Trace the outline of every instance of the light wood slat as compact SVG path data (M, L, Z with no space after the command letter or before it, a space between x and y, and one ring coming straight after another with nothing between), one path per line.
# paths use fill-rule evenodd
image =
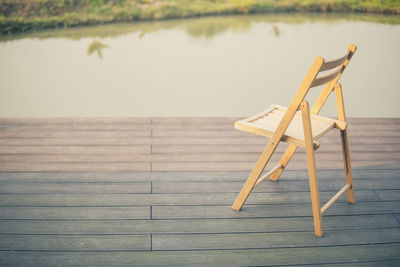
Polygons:
M230 210L225 206L153 206L152 209L153 214L152 219L186 219L215 218L255 218L301 216L312 216L312 211L309 204L283 204L281 205L251 205L245 207L241 212L237 212ZM374 214L383 214L400 213L400 206L398 202L360 202L355 205L350 205L347 203L337 203L325 213L333 216L334 215L351 215Z
M58 171L62 172L69 171L77 172L82 171L104 171L108 172L117 171L201 171L249 171L254 164L252 161L232 161L228 162L220 161L216 162L210 161L189 161L183 160L181 161L125 162L64 162L27 162L23 163L19 162L5 162L0 164L0 171L10 172L14 171L23 172L35 172L40 171L51 172ZM383 169L388 168L395 169L399 169L400 165L398 161L390 160L354 160L353 166L356 168ZM325 170L334 169L341 169L342 165L341 161L334 160L329 162L321 162L318 167ZM305 170L304 160L297 160L287 167L290 170ZM278 164L278 158L271 160L271 164Z
M17 124L18 125L31 125L50 124L54 125L55 124L85 124L83 125L92 124L151 124L151 118L129 118L111 117L107 118L101 117L97 118L93 117L87 118L6 118L2 117L0 120L0 124L13 125Z
M168 162L152 162L152 171L210 171L249 171L254 165L254 161L242 162L175 162L172 161Z
M10 131L0 131L0 138L4 137L19 138L84 138L124 138L147 137L151 136L150 130L146 130L124 131L100 131L102 130L90 131L83 130L77 131L62 131L58 130L46 131L38 131L34 129L27 129L23 128L25 129Z
M115 123L109 122L111 123L92 124L78 123L80 124L74 123L61 124L53 123L46 124L18 125L10 125L7 127L7 124L0 124L0 128L2 126L6 127L6 128L1 131L7 131L12 132L26 130L31 130L39 132L46 131L97 131L95 130L104 131L143 131L152 129L152 125L150 124L123 123Z
M133 154L137 153L141 154L150 153L151 151L151 145L145 145L113 146L84 146L86 145L78 146L64 146L59 146L0 146L0 154L64 154L103 154L126 153Z
M31 189L27 188L12 188L15 193L11 193L10 187L3 189L0 195L0 203L5 207L36 207L45 206L54 207L61 206L65 207L82 206L82 205L94 207L132 206L137 205L141 206L146 205L230 205L237 192L224 193L226 192L212 193L185 193L159 194L139 193L131 194L136 191L120 188L116 190L105 187L93 186L93 188L101 188L96 192L84 185L84 189L79 190L79 192L71 190L64 190L52 188L47 193L42 190L38 190L37 186ZM268 204L309 203L309 194L305 191L300 192L284 192L280 193L268 192L258 193L248 200L250 204ZM379 201L379 198L370 190L360 190L357 194L358 201ZM329 201L332 191L323 191L320 198L324 201ZM51 193L57 190L62 193ZM338 200L338 202L345 202L345 200ZM120 192L130 192L131 193L122 193Z
M122 139L115 138L99 139L101 138L85 139L57 138L0 138L0 146L6 145L7 146L15 145L24 146L32 146L37 145L52 146L50 145L61 146L69 145L76 146L81 145L85 146L90 145L142 145L150 144L161 145L170 144L168 145L178 144L191 144L195 145L204 144L228 144L232 145L239 144L257 144L264 145L269 140L264 137L252 135L252 137L240 138L228 138L230 137L222 138L215 137L203 138L164 138L160 137L146 138L139 137ZM375 144L392 144L396 145L400 144L400 136L390 137L386 137L376 136L372 142ZM351 146L358 144L371 144L371 137L352 137L350 130L349 138L349 142ZM332 143L340 143L336 136L331 136L329 135L322 139L321 138L321 143L327 140Z
M59 182L66 183L70 182L103 183L112 182L116 183L131 182L185 182L230 181L243 181L244 177L248 175L248 171L239 172L225 171L208 172L204 171L200 172L195 172L191 171L187 172L143 172L135 171L133 172L0 172L0 182L4 183L9 182L13 183L34 182ZM285 180L296 181L303 180L308 180L308 173L304 170L287 170L282 175ZM343 178L344 170L325 170L320 173L320 178L334 180ZM379 180L391 179L396 178L395 173L400 173L399 170L386 171L389 175L385 176L383 175L379 176ZM362 177L358 174L360 170L356 170L354 174L355 179L371 179L375 180L377 176L366 177Z
M384 170L375 170L361 169L357 171L363 179L385 179L390 178L388 179L400 178L400 172L397 170L392 170L388 169Z
M335 263L335 266L340 267L381 267L382 265L383 264L388 267L396 267L400 264L400 260L385 260L381 261L365 261L361 262L345 263ZM317 264L321 267L330 267L333 265L331 264Z
M226 265L229 266L262 266L268 263L268 265L296 265L309 264L320 265L324 263L347 263L377 261L389 261L393 259L397 259L400 248L400 244L395 243L393 244L383 244L344 246L299 248L281 248L266 250L255 249L235 250L189 251L184 252L178 251L173 251L166 253L165 251L143 252L122 252L118 253L114 252L83 252L79 253L71 252L0 252L0 258L3 264L9 266L19 266L26 265L27 262L34 262L43 267L54 266L54 262L68 262L69 265L76 266L101 265L106 266L111 266L117 264L123 266L191 266L197 265L206 266Z
M234 118L220 117L221 118L211 117L207 118L203 117L198 117L194 118L152 118L151 120L153 125L164 124L171 125L177 125L196 124L200 125L205 124L217 124L224 123L232 125L238 118Z
M272 105L266 110L252 117L236 122L235 127L241 130L250 132L270 138L276 130L286 112L287 108L277 105ZM304 147L304 138L301 114L297 112L287 129L282 140L286 142L295 144ZM332 119L326 118L312 114L312 128L314 141L317 140L335 126L336 121Z
M361 161L357 161L352 164L353 168L373 169L379 169L383 170L387 169L392 170L396 170L400 169L400 162L397 160L393 161L377 161L374 165L373 162L368 163L364 163Z
M366 146L366 149L368 149L368 145L372 143L381 144L393 144L395 145L400 143L400 138L396 136L397 137L385 137L377 136L372 138L370 137L355 137L351 136L351 132L349 130L349 142L351 147L355 144L362 144ZM327 136L323 139L328 139L331 143L335 143L339 144L340 142L336 136Z
M46 124L50 127L59 123L60 127L76 126L82 125L84 127L89 127L96 124L102 124L106 127L110 127L110 125L125 125L129 124L139 126L149 124L147 125L153 124L153 127L180 127L188 125L196 126L196 125L200 127L205 124L208 124L212 126L224 125L229 126L241 118L237 117L227 118L228 117L214 118L151 118L120 118L117 117L113 118L38 118L0 118L0 126L31 125L41 127ZM390 125L400 125L400 118L361 118L354 117L352 118L348 118L349 124L363 124L372 123L390 127Z
M149 251L151 248L151 240L150 235L88 235L84 236L80 235L0 235L0 250L5 251L60 251L69 252L92 251Z
M113 153L112 158L108 153L100 154L95 153L93 154L0 154L0 163L5 162L33 163L38 162L56 163L65 162L77 163L92 162L126 163L131 162L146 162L150 161L155 162L168 162L172 161L179 162L210 162L208 161L221 162L253 161L258 158L257 153L183 153L177 154L173 153L151 154L147 153L143 154L135 153ZM352 158L359 161L364 160L370 161L379 158L382 160L400 160L400 153L378 152L368 153L356 152L352 154ZM341 156L338 150L337 153L328 152L324 153L318 153L317 156L318 160L333 161L341 160ZM306 161L306 157L305 153L299 153L294 159L294 161ZM276 159L282 156L282 153L276 153L273 158Z
M27 162L23 163L19 162L6 162L0 164L0 171L36 172L40 171L51 172L58 171L62 172L71 171L75 172L84 171L105 171L107 172L120 171L178 171L176 172L187 171L237 171L241 171L245 172L250 170L254 163L253 161L245 161L239 160L226 162L224 161L206 161L200 160L196 161L183 159L180 161L168 161L128 162L76 162ZM354 160L354 168L386 169L384 168L399 169L400 167L399 161L385 160ZM342 169L342 161L336 160L332 160L319 163L319 168L326 170L335 169L339 170ZM305 170L304 160L294 160L287 168L290 170ZM279 158L275 157L271 160L271 164L277 164Z
M244 162L172 162L152 162L152 171L250 171L254 165L254 161ZM400 169L400 163L395 160L387 161L389 160L373 160L369 161L361 160L362 161L353 160L352 163L353 168L388 169ZM326 170L335 169L343 169L343 161L333 161L329 162L325 161L323 162L318 162L318 168ZM286 167L289 170L306 170L305 161L294 161ZM274 165L278 164L278 159L269 162Z
M370 131L369 129L365 128L363 129L349 129L348 134L352 137L367 137L367 136L371 137L375 137L379 136L384 137L398 137L400 134L400 129L396 130L378 130Z
M15 162L20 163L62 163L60 162L69 163L94 163L98 162L107 163L156 162L168 162L172 161L179 162L205 162L210 161L221 162L226 162L251 161L257 158L257 154L249 153L227 154L226 153L210 154L131 154L126 154L116 153L111 156L107 154L98 154L82 155L78 154L64 155L39 155L35 154L29 155L0 155L0 164L7 162L11 163Z
M217 124L213 123L209 123L205 122L206 123L190 124L152 124L151 127L153 130L162 132L165 131L183 131L190 130L188 131L197 130L232 130L233 128L233 124L230 119L226 122L222 122Z
M331 72L326 74L318 75L312 83L310 87L316 87L327 83L334 79L340 74L342 73L343 67L344 66L339 66Z
M374 190L374 191L377 195L383 201L400 201L400 189L395 189L397 190Z
M145 206L140 206L136 207L11 207L0 207L0 219L72 219L150 219L150 208Z
M5 184L1 184L0 190L0 194L8 193L32 193L39 194L37 193L46 194L79 194L84 194L82 193L91 194L122 193L139 194L147 193L151 193L151 183L82 183L32 183L24 182L26 183L17 184L9 183Z
M64 183L73 182L99 183L116 182L149 182L154 178L156 180L162 179L157 172L138 171L128 172L122 172L118 171L114 172L63 172L58 171L54 172L0 172L0 182L10 182L14 183L21 182L60 182ZM176 177L178 178L187 177L188 173L171 173L164 177ZM222 173L203 173L204 177L209 177L209 179L215 179ZM302 177L301 172L298 172L299 177ZM333 171L330 175L336 175ZM293 174L292 172L288 172L288 175Z
M241 181L232 181L228 183L222 181L218 182L214 181L215 182L153 182L152 187L152 192L155 193L203 193L236 192L240 189ZM266 183L256 188L254 192L292 192L309 191L309 186L307 181L292 181L283 181L278 185L272 182ZM386 179L384 183L374 180L358 181L357 186L360 190L371 190L400 189L400 179ZM344 174L333 181L327 180L319 184L320 191L331 191L336 192L343 186ZM342 177L342 180L338 179Z
M349 123L352 124L356 125L360 124L362 125L377 124L377 125L385 127L391 125L399 125L400 121L400 118L383 118L379 117L377 118L348 118Z
M350 51L346 51L344 55L340 57L335 59L331 59L325 60L324 64L321 66L320 71L325 71L336 68L337 67L345 63L348 58L350 54Z
M294 231L312 231L312 226L308 217L284 217L282 218L244 218L239 220L235 219L213 219L191 220L115 220L112 223L108 220L43 220L0 220L0 234L101 234L107 235L110 234L173 234L194 233L198 234L207 233L256 233L271 232ZM357 229L363 229L380 228L383 224L386 227L398 227L399 225L396 219L390 214L382 214L378 215L340 216L331 216L326 218L325 223L326 230Z
M153 155L149 154L131 154L113 153L112 157L108 154L90 154L86 155L78 154L58 154L50 155L46 154L42 155L35 154L29 155L24 154L22 155L0 155L0 163L97 163L122 163L145 162L149 162L153 160Z
M155 137L172 137L195 138L205 138L220 137L218 138L224 137L235 138L233 137L243 138L248 137L250 136L246 133L239 131L235 131L233 125L231 125L231 129L227 130L153 130L152 132L152 136Z
M188 136L191 134L201 135L202 137L223 135L229 137L230 135L233 137L237 136L240 137L245 136L250 138L251 135L235 130L233 124L228 127L217 129L207 129L199 127L198 129L163 129L158 129L160 128L153 129L153 136L162 137ZM369 128L350 125L349 124L350 134L360 136L399 136L399 132L400 128L393 127L390 125L386 125L389 127L384 127L377 129L373 131L365 131ZM313 122L315 123L314 128L324 124L316 121ZM301 120L292 122L301 124ZM257 121L260 123L263 121L261 119ZM264 123L268 125L268 120Z
M228 145L188 145L182 144L170 145L167 144L163 145L152 145L152 149L153 153L219 153L223 152L236 153L261 153L263 148L262 146L256 144L246 145ZM374 153L379 152L387 152L392 155L398 155L398 153L394 153L392 154L389 152L400 152L400 144L396 145L386 144L372 144L367 147L364 145L359 145L351 144L350 152L351 150L352 155L356 152ZM317 155L321 153L328 152L336 152L341 149L337 145L324 143L320 148L317 153ZM282 153L287 146L278 146L276 153ZM305 151L300 150L296 153L301 153ZM1 145L0 147L0 151L3 151ZM320 141L323 143L323 140Z
M138 145L151 144L152 140L150 137L121 138L117 138L113 137L114 138L0 138L0 145L12 145L29 146L38 145L53 146L57 146L74 145L72 146L83 145L85 146L90 145Z
M294 239L292 233L273 233L239 234L206 234L198 235L194 234L174 235L154 235L152 240L153 244L152 246L154 250L194 250L227 249L262 249L286 247L290 243L290 248L297 247L324 246L341 245L380 244L396 242L400 242L400 228L387 228L389 229L355 230L344 230L327 232L326 237L319 240L311 239L308 232L297 233Z
M128 163L0 163L0 172L12 172L16 171L17 172L50 172L59 171L63 172L67 171L72 172L87 171L98 172L103 171L107 172L118 171L151 171L151 163L147 162L132 162Z

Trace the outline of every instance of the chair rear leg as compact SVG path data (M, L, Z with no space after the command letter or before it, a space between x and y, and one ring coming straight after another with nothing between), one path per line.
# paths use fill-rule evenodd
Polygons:
M314 223L314 228L316 236L322 237L323 235L322 223L321 216L320 201L316 168L313 142L310 116L308 102L304 101L301 106L304 131L305 143L308 167L310 188L311 197Z
M348 202L351 203L355 203L353 184L352 175L351 161L350 161L348 141L347 134L347 129L343 130L340 130L342 149L344 161L344 165L346 178L346 184L349 184L350 186L347 191L348 195ZM340 84L335 84L335 90L336 98L338 113L338 119L342 121L346 121L343 96L342 92L342 88Z
M342 130L340 131L341 139L343 156L344 160L344 164L346 179L346 184L349 184L350 186L347 191L348 197L348 202L351 203L355 203L354 192L353 186L352 171L351 163L349 153L348 141L347 134L347 130Z

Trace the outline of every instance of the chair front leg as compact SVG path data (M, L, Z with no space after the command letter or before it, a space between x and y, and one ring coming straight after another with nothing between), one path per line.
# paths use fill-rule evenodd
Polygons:
M316 168L314 150L312 132L310 115L308 102L304 100L301 106L304 131L305 143L308 167L311 198L314 222L314 228L316 236L322 237L323 235L322 223L321 216L320 201Z
M241 191L232 206L232 209L239 211L242 207L253 189L260 175L264 169L270 159L272 154L276 148L279 142L275 142L271 138L268 144L258 160Z

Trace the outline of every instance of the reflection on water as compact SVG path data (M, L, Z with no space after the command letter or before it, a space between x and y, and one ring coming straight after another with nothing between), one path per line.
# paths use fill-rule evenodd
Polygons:
M234 32L244 32L250 30L253 24L260 23L269 23L274 32L275 36L279 36L279 28L277 23L297 24L310 23L317 23L322 21L327 24L336 24L343 21L368 22L381 24L396 25L400 24L400 17L396 16L367 15L357 14L306 14L296 13L294 14L276 14L243 16L233 16L205 17L197 19L171 20L121 24L122 23L87 27L82 27L53 30L7 36L0 36L0 42L28 38L37 38L41 39L56 38L67 38L77 40L90 37L97 38L117 37L129 33L139 33L140 37L163 30L178 29L183 29L186 33L192 37L205 38L211 38L226 31L230 30Z
M274 36L279 37L281 33L278 26L276 25L274 25L273 28L273 32Z
M108 45L106 45L101 42L97 40L94 40L89 46L88 51L87 49L87 54L90 55L94 53L95 52L97 52L98 57L101 58L103 57L102 52L103 49L108 47Z
M288 104L315 56L320 55L329 57L341 54L347 45L354 41L360 48L341 80L344 86L347 111L349 116L381 116L400 117L400 111L397 107L400 61L398 46L400 39L400 19L395 17L375 16L295 15L269 15L210 17L197 19L109 25L49 31L0 38L0 116L246 116L263 109L270 103ZM334 116L334 103L330 103L325 112Z

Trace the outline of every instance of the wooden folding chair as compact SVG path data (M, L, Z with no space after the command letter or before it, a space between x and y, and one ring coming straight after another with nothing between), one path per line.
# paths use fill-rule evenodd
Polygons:
M257 162L248 179L234 203L232 208L239 211L253 189L269 177L273 181L277 181L284 169L295 152L298 146L305 148L307 157L315 234L322 237L323 233L321 215L347 190L349 203L355 203L353 187L352 175L347 136L347 126L341 85L337 82L356 50L355 44L350 44L344 56L326 62L322 57L317 57L314 61L288 108L274 104L264 111L255 116L235 122L235 128L252 133L270 138L269 142ZM330 200L320 209L320 202L314 151L319 147L318 139L334 128L340 130L346 180L345 186ZM338 112L338 119L333 119L317 115L333 90L335 92ZM290 144L277 165L264 175L260 176L276 148L281 141ZM315 87L325 85L310 111L308 102L304 100L310 88Z

